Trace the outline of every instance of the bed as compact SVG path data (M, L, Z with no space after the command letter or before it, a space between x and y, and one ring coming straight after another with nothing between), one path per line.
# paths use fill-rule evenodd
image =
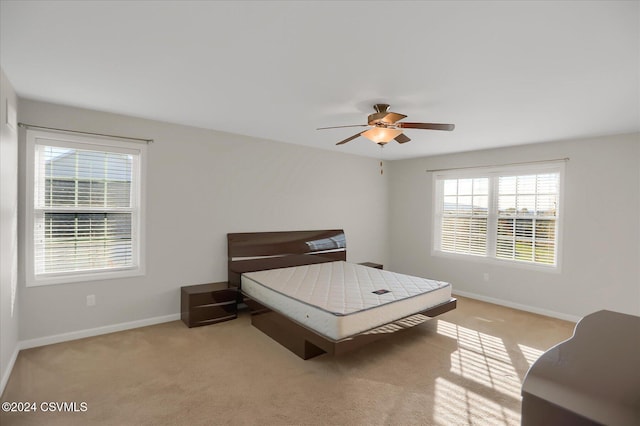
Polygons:
M430 318L456 308L456 299L451 297L451 287L448 283L400 274L346 262L346 239L343 229L330 230L244 233L228 233L228 267L229 285L238 288L241 301L249 307L253 325L303 359L308 359L326 353L337 355L421 323Z

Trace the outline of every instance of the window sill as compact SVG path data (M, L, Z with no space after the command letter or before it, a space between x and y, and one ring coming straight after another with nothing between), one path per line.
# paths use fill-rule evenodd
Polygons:
M93 272L66 274L59 274L47 276L36 277L32 276L27 278L26 287L35 287L51 285L56 285L80 282L85 282L103 280L119 279L132 277L143 276L145 273L142 268L136 268L132 269L123 269L104 272Z

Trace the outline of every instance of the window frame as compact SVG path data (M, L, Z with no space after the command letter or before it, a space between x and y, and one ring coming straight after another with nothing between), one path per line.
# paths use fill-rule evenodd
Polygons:
M564 208L565 159L549 161L500 166L475 167L434 171L432 175L432 230L430 243L432 256L477 262L503 266L510 266L540 271L561 272L562 260L562 243ZM558 173L558 202L556 214L555 264L546 264L539 262L513 259L499 258L496 253L498 237L497 232L499 215L498 208L498 191L499 177L510 176L538 175L546 173ZM446 179L485 178L489 178L489 207L487 229L487 254L483 255L447 252L440 250L441 234L441 224L443 204L443 186L438 183Z
M26 212L24 225L25 285L30 287L123 278L145 275L145 204L145 188L147 145L143 143L132 142L117 138L74 135L62 132L26 129L26 185L25 196ZM36 145L40 145L118 153L130 154L138 158L132 165L131 204L131 216L132 266L105 270L99 269L80 271L53 272L36 275L36 235L35 228L37 211L44 210L35 206L36 178ZM111 209L105 208L105 212Z

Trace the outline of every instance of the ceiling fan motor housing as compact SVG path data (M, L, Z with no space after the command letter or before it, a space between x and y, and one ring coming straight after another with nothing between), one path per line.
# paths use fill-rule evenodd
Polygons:
M394 125L397 121L407 117L404 115L392 112L389 111L390 105L388 104L375 104L374 107L377 113L370 114L368 117L368 123L370 126L385 127L389 127Z
M388 112L390 105L388 104L375 104L374 107L375 111L380 113L381 112Z

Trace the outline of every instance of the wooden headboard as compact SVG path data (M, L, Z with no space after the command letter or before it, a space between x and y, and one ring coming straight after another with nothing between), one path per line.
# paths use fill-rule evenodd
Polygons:
M336 261L341 260L346 261L346 242L344 230L329 230L239 233L227 233L228 249L228 284L240 288L240 277L242 273L278 268Z

